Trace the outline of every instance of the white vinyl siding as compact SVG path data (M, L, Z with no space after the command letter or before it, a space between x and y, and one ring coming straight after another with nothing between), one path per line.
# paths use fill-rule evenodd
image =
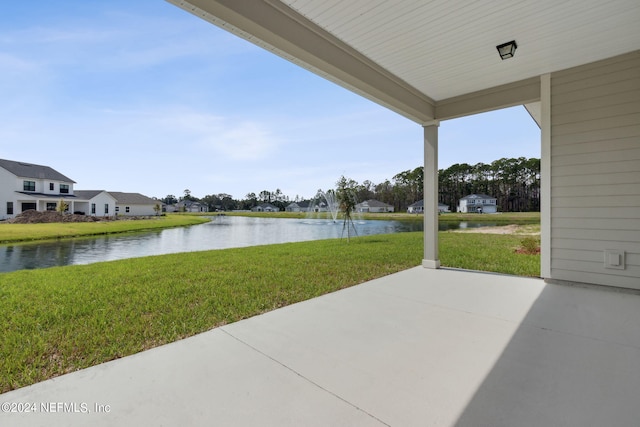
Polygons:
M154 208L155 204L142 205L130 204L132 205L118 206L120 209L117 215L128 216L151 216L156 215Z
M610 286L640 289L640 51L552 74L551 81L551 278ZM625 251L625 269L605 268L604 250Z

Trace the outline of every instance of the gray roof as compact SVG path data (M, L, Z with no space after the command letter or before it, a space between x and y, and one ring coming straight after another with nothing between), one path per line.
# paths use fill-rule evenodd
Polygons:
M461 198L461 200L466 199L496 199L495 197L484 194L472 194Z
M40 179L44 179L76 183L74 181L50 167L46 166L8 160L0 159L0 166L18 177Z
M139 193L132 193L118 192L108 191L109 194L115 198L118 204L140 205L149 204L153 204L160 203L160 201L152 199Z
M390 207L391 205L385 203L374 199L371 199L364 202L358 203L358 206L365 205L365 204L371 207Z
M266 209L271 209L278 210L279 212L279 208L269 203L263 203L258 205L251 209L254 210L259 208Z
M175 206L180 207L184 206L186 207L199 206L203 206L203 204L199 202L190 200L184 200L175 204Z
M54 194L36 193L28 192L16 191L16 193L21 194L20 198L24 198L24 197L36 200L45 198L46 199L53 199L57 200L64 199L66 200L71 199L75 199L78 197L74 194Z
M90 199L103 192L105 190L74 190L74 193L77 198L86 199Z

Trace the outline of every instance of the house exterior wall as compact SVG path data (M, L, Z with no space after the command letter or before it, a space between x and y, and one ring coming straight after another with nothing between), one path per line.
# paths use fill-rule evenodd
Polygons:
M0 219L2 220L14 217L14 216L7 213L7 202L14 202L14 214L16 213L16 199L15 195L16 177L14 175L3 168L0 168Z
M87 207L83 206L81 210L85 212L85 216L86 215L101 217L110 216L114 216L115 212L116 200L106 192L102 192L90 199ZM93 204L95 204L95 213L92 213L91 206ZM104 209L106 204L109 209ZM104 212L108 210L108 214Z
M629 54L551 74L550 221L550 278L554 279L636 289L640 289L640 50ZM608 249L622 253L624 261L622 266L604 266L610 259L605 253Z
M56 180L19 177L3 168L0 168L0 220L13 218L22 212L22 203L34 203L37 210L41 211L45 211L47 207L47 203L58 203L59 199L64 199L71 206L71 199L66 199L67 196L73 196L74 193L73 182L68 182ZM24 191L24 181L32 181L36 185L32 196L15 193ZM13 203L13 214L7 213L7 202ZM60 185L68 185L68 193L60 193ZM35 193L44 194L51 197L44 197ZM53 190L51 190L50 184L53 184Z
M292 203L285 208L285 211L290 212L306 212L310 209L307 207L303 207L294 202L295 203Z
M155 205L151 204L117 204L118 209L117 216L151 216L156 215L156 211L154 209ZM129 208L129 212L127 212L127 207Z
M61 181L43 179L45 180L36 180L36 191L40 192L39 187L42 191L41 192L48 195L56 195L69 196L74 195L74 190L73 183ZM61 185L66 185L68 188L66 193L61 193ZM51 184L53 184L53 189L51 189Z
M363 213L387 213L395 211L393 206L370 206L366 204L361 204L356 206L356 212Z

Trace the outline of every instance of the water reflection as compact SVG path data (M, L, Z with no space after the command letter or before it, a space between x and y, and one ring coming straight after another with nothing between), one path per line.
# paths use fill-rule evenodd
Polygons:
M208 250L335 238L342 237L343 225L341 221L334 222L330 220L308 219L255 218L247 217L218 216L212 218L211 222L199 225L142 233L126 234L49 242L31 243L15 245L0 245L0 271L5 272L19 270L81 264L172 253ZM422 222L355 220L358 235L384 234L423 230Z
M342 222L322 219L296 219L217 216L211 218L210 222L198 225L151 232L122 234L97 237L12 245L0 245L0 272L82 264L172 253L209 250L346 237ZM358 235L388 234L423 230L423 221L359 220L354 220ZM497 225L492 223L480 222L442 222L438 225L440 230Z

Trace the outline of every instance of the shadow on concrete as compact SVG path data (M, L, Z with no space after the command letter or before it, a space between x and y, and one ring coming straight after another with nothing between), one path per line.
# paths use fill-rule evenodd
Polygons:
M523 320L510 341L458 419L456 426L638 426L640 422L640 296L599 289L547 284Z

